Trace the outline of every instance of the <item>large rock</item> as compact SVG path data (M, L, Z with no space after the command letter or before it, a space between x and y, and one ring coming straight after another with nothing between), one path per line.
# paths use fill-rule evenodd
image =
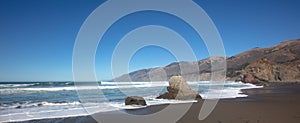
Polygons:
M169 82L169 86L167 88L167 92L157 97L159 99L173 99L184 100L197 99L201 99L201 97L197 91L191 89L184 79L183 77L179 76L174 76L170 78Z
M125 105L139 105L143 106L147 105L145 99L142 97L134 96L130 96L132 97L127 97L125 100Z

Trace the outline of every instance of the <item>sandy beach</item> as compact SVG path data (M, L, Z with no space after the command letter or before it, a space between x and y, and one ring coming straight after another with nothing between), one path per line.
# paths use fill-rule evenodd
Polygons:
M197 103L193 103L192 106L184 116L178 120L178 123L272 123L300 123L300 83L273 83L267 87L255 89L251 89L243 90L243 94L244 93L250 96L245 98L225 99L221 99L213 111L206 119L202 121L198 120L199 111L203 103L203 100L199 100ZM150 106L146 108L133 110L123 110L121 114L121 112L97 113L92 115L95 117L99 117L104 118L103 122L110 122L109 118L110 119L119 118L127 118L123 116L124 112L132 114L139 115L151 114L159 111L163 109L169 105L159 105L155 106ZM37 123L48 122L58 122L75 123L73 122L82 123L94 123L98 122L90 116L82 116L78 117L61 118L53 119L34 120L22 122L22 123L33 122ZM188 104L171 104L179 107L187 105Z

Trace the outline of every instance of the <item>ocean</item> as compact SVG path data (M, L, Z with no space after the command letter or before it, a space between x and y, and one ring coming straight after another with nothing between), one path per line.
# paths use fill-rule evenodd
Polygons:
M166 91L166 86L168 86L168 82L99 82L97 87L93 86L93 88L89 82L73 83L75 82L0 82L0 122L9 122L31 120L35 119L56 118L88 115L92 113L113 111L118 110L138 108L142 108L144 107L132 106L125 106L124 99L128 96L141 96L145 98L148 105L156 105L176 103L196 102L193 100L182 101L178 100L154 99L158 96ZM230 82L232 81L225 82L223 88L214 89L213 86L220 86L220 83L205 81L201 81L199 82L188 82L191 88L198 91L202 98L206 99L247 97L247 95L241 93L241 89L259 88L262 86L257 86L240 82ZM87 97L81 97L77 94L85 94L90 95ZM79 87L74 85L81 85ZM218 94L222 91L221 95Z

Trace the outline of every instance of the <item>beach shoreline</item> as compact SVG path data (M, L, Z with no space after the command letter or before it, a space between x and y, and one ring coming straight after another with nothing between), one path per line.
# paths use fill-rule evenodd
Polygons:
M289 123L298 123L300 120L300 83L281 83L269 83L268 82L269 86L261 88L249 89L242 90L243 93L248 95L248 97L241 98L227 99L221 99L215 108L212 112L207 118L201 121L197 119L203 102L203 100L199 100L197 103L193 103L191 108L187 112L177 123L186 123L184 122L193 123L247 123L266 123L270 122L275 123L280 123L284 122ZM132 110L126 110L109 112L105 112L93 114L93 117L104 117L107 119L118 118L118 117L122 118L122 111L130 114L139 115L151 114L159 111L165 108L168 104L164 105L159 105L149 106L145 108ZM77 122L94 123L98 122L90 116L80 116L76 117L58 118L51 119L47 119L24 121L19 123L26 123L33 122L37 123L46 122L57 122L72 123ZM172 104L170 105L183 106L188 104ZM104 123L110 120L105 120Z

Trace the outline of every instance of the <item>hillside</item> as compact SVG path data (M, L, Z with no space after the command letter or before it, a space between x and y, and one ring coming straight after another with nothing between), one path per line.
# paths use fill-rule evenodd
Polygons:
M184 66L184 68L190 70L187 75L182 75L189 81L210 80L211 70L211 62L217 62L221 59L226 59L227 63L227 78L231 80L243 80L243 75L248 74L253 74L253 78L256 75L248 69L250 68L252 64L252 68L255 67L255 63L263 59L268 60L273 68L271 74L273 74L276 68L279 72L275 73L278 75L270 75L271 76L278 76L277 79L271 77L260 81L298 81L300 78L300 39L295 40L285 41L277 45L267 48L255 48L236 55L231 57L212 57L194 62L175 62L163 67L160 67L135 71L128 74L123 75L114 79L116 81L129 81L129 76L132 81L150 81L150 77L152 81L166 81L163 76L167 76L169 80L169 78L174 75L181 75L179 66ZM194 70L195 66L199 68L199 71ZM255 72L260 72L259 70ZM264 74L263 72L259 74Z

